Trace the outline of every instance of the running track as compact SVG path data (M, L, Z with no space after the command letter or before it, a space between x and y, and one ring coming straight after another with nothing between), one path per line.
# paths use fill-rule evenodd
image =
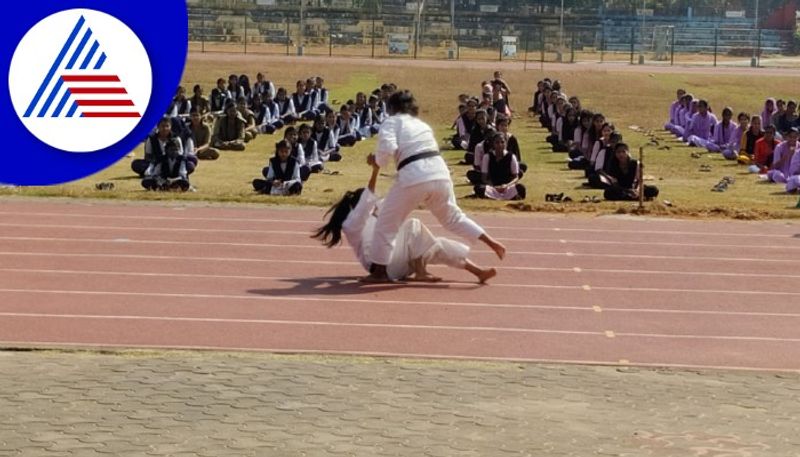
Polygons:
M361 286L353 279L363 274L348 247L325 250L306 236L321 219L323 210L264 207L169 206L0 199L0 344L4 346L39 346L200 348L532 361L783 370L800 370L800 225L782 222L691 221L528 214L476 215L476 219L511 248L506 261L500 263L486 250L478 246L471 257L480 264L499 266L499 275L490 286L475 286L469 273L442 268L432 269L448 281L434 285ZM442 232L425 213L418 214L438 233Z

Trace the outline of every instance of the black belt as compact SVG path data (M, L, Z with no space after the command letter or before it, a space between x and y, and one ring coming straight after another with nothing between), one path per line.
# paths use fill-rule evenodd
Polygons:
M438 156L440 155L440 151L427 151L408 157L400 162L396 168L398 172L403 168L413 162L427 158Z

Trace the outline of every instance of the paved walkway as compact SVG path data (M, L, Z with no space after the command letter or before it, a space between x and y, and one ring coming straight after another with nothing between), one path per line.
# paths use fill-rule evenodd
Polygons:
M800 448L800 374L733 371L683 371L629 368L330 357L280 356L258 353L190 352L116 352L0 351L0 456L268 456L492 456L770 456L799 456Z

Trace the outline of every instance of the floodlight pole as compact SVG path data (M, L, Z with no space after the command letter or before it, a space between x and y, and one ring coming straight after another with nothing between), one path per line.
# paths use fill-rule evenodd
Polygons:
M760 35L759 22L759 0L755 0L755 25L756 35L757 39ZM757 64L758 63L757 58L757 46L753 46L753 62Z
M564 45L564 0L561 0L560 17L560 49L563 49Z

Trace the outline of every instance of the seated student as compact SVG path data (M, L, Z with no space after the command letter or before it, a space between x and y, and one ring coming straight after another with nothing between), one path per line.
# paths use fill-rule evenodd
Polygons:
M210 111L210 107L209 102L203 95L203 91L201 85L195 85L193 89L193 95L190 99L192 109L196 108L201 117L205 117ZM190 112L191 115L191 109Z
M222 77L217 80L217 85L211 92L209 100L210 107L211 113L221 113L224 111L226 103L229 99L228 96L228 92L226 88L225 81Z
M765 128L763 137L755 141L753 164L759 167L759 173L766 174L773 162L773 154L776 147L781 143L776 137L776 129L774 125L770 124Z
M496 114L495 110L493 106L492 97L491 93L484 93L482 98L478 105L477 109L486 111L487 115L488 123L493 125Z
M796 126L798 118L796 114L797 103L793 100L789 100L786 104L785 111L773 118L773 123L776 127L778 132L783 136L785 136L791 128Z
M488 120L488 113L484 110L480 109L476 111L475 123L469 136L469 140L463 160L467 164L474 164L475 155L475 147L486 139L486 134L492 127Z
M249 76L243 74L238 77L238 94L235 99L237 102L240 97L244 97L245 101L245 106L249 107L252 106L253 94L252 88L249 81Z
M148 190L179 190L186 191L190 189L186 164L186 160L183 154L183 145L180 138L172 133L172 122L170 118L164 117L159 122L156 133L149 136L145 143L145 156L149 158L149 164L143 175L142 186Z
M304 120L313 120L320 112L318 107L319 103L318 98L320 97L320 93L316 87L316 81L315 77L310 77L305 81L306 89L306 93L308 97L308 103L307 101L308 108L307 112L302 116Z
M170 119L172 124L171 130L173 135L180 138L183 149L182 153L186 162L187 175L191 175L195 170L198 164L198 158L196 155L194 139L193 134L191 129L183 119L179 117L174 117Z
M800 151L796 150L791 159L786 176L786 191L789 193L794 193L800 191Z
M606 174L606 179L610 180L604 192L604 199L611 201L634 201L639 199L639 183L642 178L641 169L638 162L630 157L628 144L622 143L618 143L614 148L614 156L611 160L611 165ZM655 186L643 185L644 199L651 200L659 195L659 189Z
M299 168L299 172L301 177L301 181L306 182L310 176L311 171L306 161L306 156L300 143L298 131L294 126L288 126L284 132L284 139L290 147L290 156L296 161ZM266 177L268 170L265 169L263 173Z
M575 138L575 132L579 126L579 122L577 112L570 106L566 111L564 116L559 116L556 122L556 131L555 136L551 142L553 152L569 152L573 145L573 142Z
M279 108L268 91L262 94L262 99L256 120L256 123L260 132L268 134L274 134L276 130L283 128L284 124L279 115Z
M305 120L308 115L314 116L312 108L313 100L313 95L306 90L306 82L302 80L298 80L296 83L296 90L290 98L296 112L296 120Z
M532 99L531 104L528 108L528 112L535 116L540 114L539 109L540 101L540 97L542 93L544 86L544 81L540 79L537 83L537 89L534 93Z
M379 96L375 94L371 94L368 100L368 104L370 109L372 113L372 124L370 128L370 136L378 134L380 126L387 117L387 114L381 110L379 103Z
M511 91L510 86L504 78L502 72L498 70L494 72L493 76L493 80L491 82L493 89L496 85L500 91L500 97L506 100L506 104L509 109L508 116L511 117L513 109L511 107L511 103L510 99Z
M667 129L677 137L679 138L683 138L684 133L690 119L693 114L693 110L696 110L696 102L691 94L687 94L682 98L681 105L676 112L676 124L669 124Z
M337 117L335 111L327 110L324 115L324 119L321 114L315 121L312 135L317 142L320 152L320 156L323 161L339 162L342 158L338 138L339 132L337 122Z
M203 122L202 118L197 106L193 106L190 116L191 121L190 128L192 133L195 153L198 159L203 160L215 160L219 158L219 151L211 147L211 130L209 126Z
M665 123L664 128L665 130L672 131L672 126L677 125L678 123L678 118L677 116L679 108L683 105L683 99L686 94L685 90L680 87L677 91L677 96L676 100L672 102L669 108L669 114L668 121Z
M483 183L475 186L475 195L480 198L485 198L499 200L524 200L526 195L526 189L519 181L519 167L516 157L507 151L505 134L497 132L490 140L492 144L493 154L484 154L481 169Z
M775 109L772 114L772 117L770 121L770 125L775 125L776 120L786 112L786 102L782 99L778 99L775 103ZM777 133L780 137L780 132L778 129Z
M697 104L697 113L692 116L687 129L685 130L683 140L691 146L696 146L701 141L710 139L712 132L718 121L715 115L710 110L707 100L699 100Z
M270 94L270 99L274 98L276 93L274 84L270 81L265 79L265 75L259 71L256 76L256 81L253 87L253 95L254 99L263 100L264 98L264 94Z
M303 160L304 164L301 169L301 180L304 173L303 169L307 169L307 173L320 173L323 169L323 162L320 157L318 151L318 145L315 139L311 137L311 126L307 124L303 124L299 127L298 154L303 156Z
M239 115L245 120L244 133L244 141L247 143L256 138L259 132L259 126L257 122L255 114L247 106L247 102L246 97L242 96L237 99L237 110Z
M484 283L496 275L496 270L492 268L485 269L477 266L468 259L469 247L461 243L441 237L435 237L422 222L415 218L409 218L400 227L390 256L391 260L386 267L387 277L391 280L409 279L413 273L415 281L437 282L441 279L433 276L425 270L427 264L445 264L454 268L465 269L474 275L480 283ZM371 252L377 216L381 203L375 193L377 179L380 169L371 159L372 172L366 189L362 188L347 192L325 215L331 215L326 224L315 231L312 237L319 240L326 246L330 248L337 246L341 241L343 233L363 267L368 271L371 269Z
M574 133L573 138L572 147L569 152L570 161L568 164L568 168L573 170L586 169L590 159L592 143L590 139L590 134L592 127L592 121L594 114L589 111L585 110L580 113L579 124Z
M767 125L772 125L772 121L773 117L777 110L776 101L774 98L769 98L765 100L764 107L760 115L762 128L766 128Z
M797 152L800 147L798 140L800 130L796 127L791 127L785 136L786 140L776 147L773 154L773 162L770 169L767 173L768 180L772 182L786 184L791 170L791 165L793 157Z
M540 118L540 125L544 128L549 130L551 128L552 124L551 120L549 116L552 91L551 87L547 84L545 84L543 91L541 95L541 100L539 108Z
M764 131L761 127L761 116L754 114L750 119L750 123L739 141L739 155L736 159L741 165L750 165L753 161L756 151L756 142L764 136ZM741 112L743 113L739 113L739 126L741 129L742 123L742 116L747 116L747 113Z
M613 125L609 125L608 129L604 129L604 136L603 141L599 148L595 148L589 165L585 171L588 182L588 187L598 189L606 188L606 184L600 179L603 174L608 172L616 145L622 141L622 136L614 131Z
M568 108L571 106L574 110L575 109L576 113L580 113L582 109L582 106L580 100L577 96L570 96L568 100L569 106L565 107Z
M361 138L368 138L372 135L373 116L373 112L367 102L366 94L362 92L358 92L356 96L356 102L354 107L354 111L357 116L357 120L356 127Z
M459 116L456 122L456 126L457 132L453 137L451 142L454 149L457 150L466 150L470 140L469 136L474 126L478 103L476 99L469 99L466 104L466 109L464 113Z
M361 138L357 128L356 122L349 106L346 104L341 107L339 117L336 122L338 130L338 144L343 147L353 147Z
M227 99L235 102L239 96L244 96L242 89L239 84L239 76L234 74L230 74L228 79L228 83L226 87L226 95Z
M300 119L296 112L294 104L291 98L287 96L286 89L282 87L277 89L277 94L274 100L275 103L278 107L278 118L285 124L293 124Z
M495 117L501 115L508 117L512 116L511 115L511 109L508 103L508 100L504 96L502 85L500 81L496 80L492 82L492 105L495 115Z
M263 194L284 196L295 195L300 195L302 191L302 183L300 175L300 166L297 162L291 155L291 147L285 139L276 144L276 152L274 157L270 158L268 165L266 168L265 179L255 179L252 184L255 191Z
M749 162L749 157L747 153L747 144L748 134L750 131L750 116L743 111L735 118L738 124L733 134L733 141L731 141L728 147L722 148L722 156L729 160L739 160L740 157ZM756 138L754 138L750 152L752 153ZM759 126L761 121L759 117Z
M186 96L186 89L182 86L178 86L175 97L173 99L166 113L171 118L182 116L184 117L188 117L192 106L191 102Z
M237 109L235 103L231 100L227 100L225 108L225 113L219 116L215 123L212 136L212 146L217 149L222 150L226 150L241 151L245 150L245 131L246 121L242 118Z
M132 171L142 178L144 174L151 164L155 162L156 156L161 157L163 154L163 148L166 143L172 136L172 123L170 118L165 116L159 122L154 130L148 136L144 144L144 159L134 159L131 164Z
M516 157L520 170L519 178L522 179L524 174L528 168L526 164L522 160L520 147L516 136L510 133L511 118L498 116L495 127L498 132L505 134L506 138L506 149ZM477 162L477 146L476 148L476 164L481 166L482 162Z
M481 171L484 155L493 155L493 146L492 139L497 132L491 126L486 132L484 141L482 141L475 146L474 161L472 165L472 169L467 171L466 176L469 182L474 185L478 185L483 183L483 177Z
M732 142L739 141L736 137L736 126L732 121L732 117L733 113L731 107L725 107L722 111L722 120L716 123L711 130L713 131L707 139L699 135L693 135L689 137L688 142L694 146L707 149L710 152L721 152L726 149L731 149Z
M324 87L324 79L320 76L315 77L316 103L315 110L319 113L323 113L328 111L332 111L330 104L329 97L329 93L328 89Z

